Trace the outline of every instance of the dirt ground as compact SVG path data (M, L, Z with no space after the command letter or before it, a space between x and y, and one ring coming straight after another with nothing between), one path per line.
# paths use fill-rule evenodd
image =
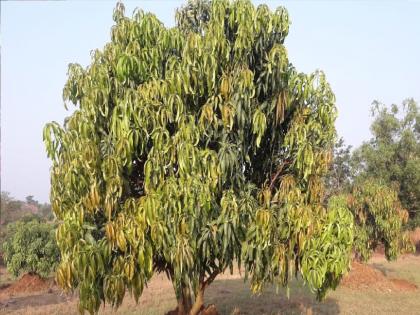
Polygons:
M205 299L207 304L215 304L220 314L248 315L263 314L376 314L420 314L420 255L405 255L395 262L387 262L382 255L375 255L367 266L354 263L352 270L336 291L332 291L323 302L317 302L304 284L298 281L291 282L290 299L287 299L284 288L277 291L275 287L267 287L263 294L256 296L251 294L248 283L244 283L239 273L221 275L207 291ZM21 280L8 285L4 268L0 268L1 283L0 296L0 314L78 314L76 295L63 294L51 281L43 281L33 276L24 276ZM157 275L152 280L137 305L132 297L127 296L119 309L115 310L107 306L101 307L100 314L135 314L162 315L174 308L176 303L171 283L162 275Z
M370 265L364 264L357 262L353 262L351 270L349 274L342 280L340 285L344 287L358 290L369 289L386 292L396 292L413 291L417 290L417 285L408 281L404 279L395 279L386 277L380 270L375 268Z

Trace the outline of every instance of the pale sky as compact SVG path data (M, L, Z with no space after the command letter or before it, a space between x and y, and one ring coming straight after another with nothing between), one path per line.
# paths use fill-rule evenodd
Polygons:
M112 12L116 2L83 1L52 1L34 2L21 1L17 2L1 2L1 190L10 192L14 197L22 199L28 195L34 195L37 200L44 202L49 200L49 164L42 140L42 130L45 123L54 120L61 123L69 113L64 110L61 96L66 77L68 63L77 62L85 66L89 64L91 50L102 47L110 38L110 29L113 23ZM369 138L370 106L373 100L379 100L387 104L395 103L400 104L403 99L410 97L420 100L420 1L254 1L255 4L266 3L272 8L282 5L288 9L292 23L286 43L290 60L299 71L309 72L319 69L323 69L336 95L339 114L337 130L347 143L356 146ZM184 1L125 1L126 11L129 16L136 6L155 13L167 26L174 26L174 12Z

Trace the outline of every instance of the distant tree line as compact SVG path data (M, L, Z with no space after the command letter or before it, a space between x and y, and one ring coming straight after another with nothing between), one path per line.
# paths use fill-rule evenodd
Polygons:
M47 221L51 221L53 218L53 214L51 210L51 205L48 203L41 203L34 199L34 196L32 195L27 196L24 201L13 198L10 193L6 191L1 191L1 201L0 224L5 225L23 219L27 220L35 217Z

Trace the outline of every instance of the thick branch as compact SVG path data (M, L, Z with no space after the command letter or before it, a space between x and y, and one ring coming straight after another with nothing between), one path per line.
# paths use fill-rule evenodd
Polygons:
M220 271L216 270L212 272L209 277L205 280L201 286L203 290L212 283L219 273L219 272Z
M272 190L277 179L280 175L284 169L286 165L290 164L291 163L290 160L286 160L280 165L276 173L272 177L269 188Z

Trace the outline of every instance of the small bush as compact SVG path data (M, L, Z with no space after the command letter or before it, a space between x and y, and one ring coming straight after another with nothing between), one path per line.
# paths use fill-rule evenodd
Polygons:
M367 261L371 256L374 250L381 244L385 246L385 255L388 260L395 260L399 254L413 251L414 247L409 237L409 233L403 229L403 225L406 224L409 216L408 211L403 208L398 197L398 192L394 189L385 185L379 181L373 179L369 179L354 185L351 195L348 196L348 205L355 218L354 249L358 258L363 261Z
M15 277L23 273L35 273L43 277L47 277L56 267L59 260L59 250L56 243L55 236L55 228L53 224L40 222L37 220L26 221L28 222L20 221L8 225L6 239L3 244L4 258L8 271Z

